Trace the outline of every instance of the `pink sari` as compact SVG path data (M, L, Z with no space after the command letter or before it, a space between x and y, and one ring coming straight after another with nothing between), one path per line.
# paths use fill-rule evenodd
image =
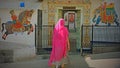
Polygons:
M65 56L66 58L67 50L67 44L68 32L67 28L64 26L65 22L64 19L59 19L59 20L55 26L53 33L52 44L52 50L48 64L50 65L48 66L51 66L53 62L57 62L61 61Z

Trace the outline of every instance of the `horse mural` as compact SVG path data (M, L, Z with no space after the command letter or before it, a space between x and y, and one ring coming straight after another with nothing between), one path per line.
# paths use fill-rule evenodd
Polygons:
M11 19L12 19L12 21L8 21L6 23L2 23L2 32L4 32L3 34L2 39L4 39L5 40L7 36L10 34L12 34L17 32L25 32L25 31L29 31L27 32L28 36L30 33L33 32L33 26L30 21L29 21L31 18L34 11L33 10L26 10L20 13L17 19L17 17L15 13L14 10L11 10L10 13L11 14ZM5 31L5 29L7 30ZM5 32L4 31L5 31Z
M100 22L103 23L108 24L109 27L110 25L115 23L118 27L119 26L118 17L118 16L114 8L114 3L111 3L107 5L107 4L105 1L103 5L102 3L98 8L96 8L94 12L95 14L93 18L92 17L92 22L96 24L94 25L98 25Z

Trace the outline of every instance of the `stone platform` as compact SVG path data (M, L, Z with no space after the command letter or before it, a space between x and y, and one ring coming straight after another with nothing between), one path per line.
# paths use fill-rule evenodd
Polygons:
M120 52L120 43L118 44L106 43L96 43L98 44L94 44L93 47L93 52L94 54L98 53L102 53L115 52Z
M25 60L31 59L35 57L36 55L35 51L35 47L34 46L19 44L17 43L5 42L0 41L0 63L4 63L15 62Z

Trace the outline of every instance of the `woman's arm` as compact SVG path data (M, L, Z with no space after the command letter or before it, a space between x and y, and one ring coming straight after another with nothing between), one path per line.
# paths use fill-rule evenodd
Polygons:
M69 52L70 50L70 45L69 38L67 38L67 48Z

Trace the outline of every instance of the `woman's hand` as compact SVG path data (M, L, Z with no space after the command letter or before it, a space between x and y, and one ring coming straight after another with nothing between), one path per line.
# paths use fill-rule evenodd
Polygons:
M70 51L70 46L68 46L67 50Z

